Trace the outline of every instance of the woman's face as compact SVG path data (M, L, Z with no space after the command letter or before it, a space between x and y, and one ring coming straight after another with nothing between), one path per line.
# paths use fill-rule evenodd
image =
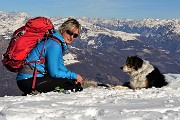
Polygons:
M71 29L73 30L62 30L62 35L64 39L67 44L70 44L78 37L79 33L79 29L75 28Z

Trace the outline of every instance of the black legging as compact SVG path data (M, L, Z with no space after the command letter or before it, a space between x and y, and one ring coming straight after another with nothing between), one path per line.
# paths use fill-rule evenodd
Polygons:
M37 77L36 80L35 90L37 90L39 92L47 92L54 91L56 87L64 88L66 90L71 90L75 88L75 79L59 78L54 78L47 76L43 76L45 77ZM17 84L20 90L26 95L26 94L30 94L32 92L32 88L33 78L28 78L30 79L19 80L18 79Z

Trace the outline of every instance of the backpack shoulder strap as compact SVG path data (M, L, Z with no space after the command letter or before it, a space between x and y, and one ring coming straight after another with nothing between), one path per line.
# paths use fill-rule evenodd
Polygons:
M57 38L53 36L51 37L49 37L60 44L64 43L63 42Z
M63 42L57 38L53 36L50 37L50 38L58 43L62 46L62 51L63 53L63 49L64 49L62 45L63 45Z

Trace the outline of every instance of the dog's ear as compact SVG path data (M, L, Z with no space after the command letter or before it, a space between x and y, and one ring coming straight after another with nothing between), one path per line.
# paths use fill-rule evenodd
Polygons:
M127 64L128 60L129 62L132 56L128 56L126 62Z
M135 62L134 69L137 70L139 69L137 68L141 68L143 64L143 60L137 57L135 58Z

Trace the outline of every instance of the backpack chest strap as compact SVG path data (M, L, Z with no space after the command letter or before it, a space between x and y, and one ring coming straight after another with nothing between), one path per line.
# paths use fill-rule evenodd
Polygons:
M37 64L41 64L45 63L45 58L40 58L39 60L26 62L27 63L24 63L28 65L32 63Z

